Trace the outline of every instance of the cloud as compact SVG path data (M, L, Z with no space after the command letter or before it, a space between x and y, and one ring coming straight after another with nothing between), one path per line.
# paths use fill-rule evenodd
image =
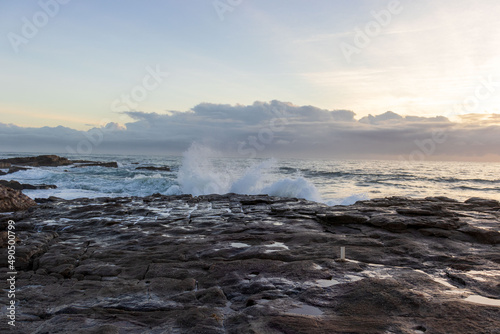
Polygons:
M380 115L374 116L371 115L371 114L359 120L360 123L375 124L384 123L390 121L396 121L396 122L400 121L404 118L403 117L391 111L388 111Z
M498 145L500 141L500 115L494 114L472 115L462 116L463 122L453 122L442 116L433 117L403 116L391 111L378 115L370 115L357 120L354 112L347 110L328 110L310 106L298 106L291 103L273 100L269 102L255 102L250 105L237 105L202 103L186 112L172 111L164 114L135 111L123 112L134 120L123 126L113 123L86 131L79 131L61 126L56 127L26 128L10 124L0 124L0 150L5 151L72 153L181 154L194 141L204 143L229 155L242 157L261 156L328 158L387 158L411 160L420 159L500 160Z
M472 125L470 126L482 126L480 127L495 125L500 125L500 114L467 114L465 115L460 115L459 118L463 121Z

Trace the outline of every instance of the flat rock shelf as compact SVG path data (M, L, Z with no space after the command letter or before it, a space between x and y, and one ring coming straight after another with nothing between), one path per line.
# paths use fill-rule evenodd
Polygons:
M38 201L38 205L27 210L0 214L0 227L5 232L9 219L15 221L18 240L16 248L17 287L16 328L8 326L6 316L0 323L0 333L238 333L494 333L500 333L500 205L495 201L476 199L460 202L445 198L410 199L396 197L360 202L350 206L333 207L298 199L229 194L202 196L161 196L64 200L54 198ZM1 272L7 273L7 248L0 248ZM9 300L4 289L0 299L4 309ZM340 260L340 247L345 247L345 260Z

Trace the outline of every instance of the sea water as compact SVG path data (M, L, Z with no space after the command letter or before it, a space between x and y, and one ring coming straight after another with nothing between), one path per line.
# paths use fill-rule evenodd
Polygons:
M221 153L200 145L194 145L181 157L166 156L62 155L72 159L83 159L99 161L118 161L119 168L93 167L74 168L70 166L36 168L1 176L0 179L11 180L32 184L55 184L58 189L40 190L23 190L31 198L45 198L53 196L69 199L84 197L146 196L157 193L166 195L189 194L195 195L235 193L244 194L265 194L276 196L303 198L332 205L349 205L359 200L392 196L422 197L435 196L445 196L459 200L465 200L471 197L479 197L500 200L500 163L444 162L423 161L412 163L395 161L353 160L250 159L223 157ZM137 170L139 166L166 166L171 168L171 172L159 171ZM35 155L23 153L2 153L0 158Z

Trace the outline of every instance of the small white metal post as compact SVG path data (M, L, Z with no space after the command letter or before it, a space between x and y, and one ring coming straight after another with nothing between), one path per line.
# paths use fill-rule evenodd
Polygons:
M345 246L341 246L340 249L340 259L341 261L345 261Z

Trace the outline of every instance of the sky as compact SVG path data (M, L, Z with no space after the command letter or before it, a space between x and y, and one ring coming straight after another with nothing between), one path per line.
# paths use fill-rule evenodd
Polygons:
M321 0L252 0L161 0L142 1L50 0L28 1L0 0L0 151L36 151L66 153L125 153L179 154L194 141L203 142L234 155L253 157L271 155L336 158L444 159L500 161L500 81L500 2L492 0L466 1L353 0L349 1Z

